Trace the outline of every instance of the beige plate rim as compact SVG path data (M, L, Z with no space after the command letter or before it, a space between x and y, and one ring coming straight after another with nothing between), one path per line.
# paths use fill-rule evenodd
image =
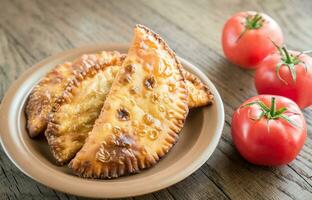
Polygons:
M57 60L64 59L86 53L96 52L102 50L117 50L125 52L128 46L125 44L98 44L96 45L91 45L69 50L63 52L47 58L36 64L24 72L11 86L7 91L0 108L0 128L1 144L6 154L19 170L31 178L47 186L59 191L85 197L106 198L112 198L134 196L140 195L156 191L165 188L182 180L194 172L206 162L216 148L221 136L224 124L224 110L221 98L216 88L206 75L188 61L179 57L182 64L186 69L192 72L200 78L211 90L215 97L214 109L216 109L216 124L214 124L215 129L210 142L203 140L201 145L206 145L197 153L195 147L190 148L189 152L185 157L189 156L187 161L183 158L172 164L167 169L146 178L142 176L139 178L134 177L128 181L102 181L89 179L85 179L65 174L47 166L37 158L25 147L25 143L17 133L21 133L22 125L18 123L18 117L23 111L23 106L24 102L35 82L32 77L32 74L41 70L45 73L47 70L44 66ZM208 127L204 123L201 132L206 131ZM195 152L197 156L187 155ZM171 173L173 168L176 173Z

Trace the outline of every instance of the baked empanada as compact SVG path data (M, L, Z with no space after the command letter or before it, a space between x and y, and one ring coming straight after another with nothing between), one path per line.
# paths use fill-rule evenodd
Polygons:
M34 137L41 133L45 131L47 126L48 116L52 108L52 106L55 101L63 92L68 83L74 78L76 74L80 73L80 71L84 71L98 62L100 55L92 54L87 54L82 56L78 59L73 62L67 62L63 64L59 64L48 73L33 89L27 101L25 110L27 121L27 126L28 132L30 137ZM105 57L100 59L106 59Z
M49 122L45 134L52 152L58 164L63 164L69 161L83 145L89 131L91 131L95 121L100 113L102 107L116 75L119 70L124 58L119 52L107 52L103 51L101 54L95 54L89 61L87 58L86 62L94 64L82 71L68 84L63 93L56 101L49 116Z
M95 54L89 54L83 56L79 59L73 63L67 62L63 64L58 65L50 72L35 86L30 95L27 102L26 106L27 126L30 137L34 137L41 133L43 133L47 127L48 115L51 111L52 105L55 101L63 92L68 82L78 73L83 69L86 70L92 66L97 64L98 59ZM213 96L208 88L194 75L187 71L183 69L183 74L185 78L189 92L189 108L198 107L208 105L213 101Z
M188 91L181 71L182 68L174 53L159 36L143 26L137 25L134 30L134 38L126 59L115 79L102 109L101 113L81 150L76 155L69 165L77 175L84 177L95 178L112 178L128 174L135 173L142 169L148 168L156 164L158 160L167 153L178 139L178 134L181 130L188 112Z
M204 106L212 104L214 96L213 95L207 86L203 84L201 80L198 77L191 73L185 70L182 70L183 75L185 79L186 85L189 92L189 97L188 104L189 108L201 107Z
M81 65L77 64L73 64L69 62L62 64L58 65L43 78L33 89L27 101L26 107L25 111L27 119L27 126L28 132L30 137L35 137L46 129L47 123L47 119L48 115L51 110L52 104L56 99L63 91L67 83L74 75L76 70L80 69Z
M77 76L78 80L74 81L80 84L77 86L70 84L58 101L51 113L51 118L46 132L47 138L54 156L58 164L62 165L70 160L83 145L89 131L91 131L95 120L100 113L102 106L114 79L122 63L123 59L119 53L115 52L104 52L98 54L98 58L102 58L102 63L97 63L95 58L91 61L96 64L83 71L81 76ZM198 78L188 72L183 70L183 74L189 86L188 90L192 91L189 100L192 106L192 107L203 106L211 100L208 95L209 91ZM94 89L95 84L99 87L95 93ZM107 64L103 65L104 59ZM97 69L98 66L103 66L99 69Z

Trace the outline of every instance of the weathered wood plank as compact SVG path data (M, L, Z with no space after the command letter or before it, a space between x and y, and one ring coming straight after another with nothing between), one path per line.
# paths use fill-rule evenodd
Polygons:
M167 189L155 193L128 199L268 199L312 199L312 164L311 145L312 109L306 109L305 114L309 128L308 132L309 138L296 160L287 166L276 168L269 168L257 167L247 163L240 157L233 146L230 135L230 128L231 116L235 108L246 99L256 94L253 84L252 71L245 71L228 63L223 57L220 41L221 30L224 22L231 14L243 10L254 10L266 12L273 17L281 24L289 46L298 50L311 49L312 43L310 30L312 29L312 13L308 11L311 6L311 1L290 2L286 1L249 1L245 0L227 1L206 1L202 0L190 1L144 1L85 1L81 0L75 1L66 0L60 1L41 1L31 0L23 2L4 0L0 0L1 9L0 20L0 99L2 99L7 88L24 70L47 56L72 48L87 44L101 42L128 42L131 38L131 29L135 23L145 24L161 34L179 55L189 60L201 68L216 85L220 92L225 104L226 124L220 144L210 160L199 170L183 181ZM78 199L77 197L57 192L39 184L22 174L8 159L0 149L0 199Z

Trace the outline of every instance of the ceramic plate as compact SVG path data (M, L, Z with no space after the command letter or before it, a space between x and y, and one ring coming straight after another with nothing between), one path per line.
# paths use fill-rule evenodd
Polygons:
M72 174L70 170L66 167L60 167L54 164L53 159L44 137L37 139L30 139L26 131L25 115L24 112L25 102L33 86L52 68L57 64L73 60L85 53L92 53L104 50L117 50L121 52L127 52L127 45L94 45L86 47L70 50L48 58L35 65L22 74L19 79L14 82L7 92L2 102L0 109L1 144L6 153L13 163L24 173L33 179L47 186L60 191L76 195L88 197L123 197L139 195L156 191L176 183L184 179L196 170L207 161L215 149L221 136L224 122L224 113L223 104L218 92L212 82L197 68L186 60L179 58L185 68L199 77L211 90L215 97L215 101L212 106L203 108L195 109L190 112L178 142L166 156L155 166L138 174L133 175L111 180L96 180L79 178Z

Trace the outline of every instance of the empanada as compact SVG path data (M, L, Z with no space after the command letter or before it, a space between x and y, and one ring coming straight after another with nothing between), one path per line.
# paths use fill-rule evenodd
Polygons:
M94 122L100 113L106 97L111 87L113 81L125 57L117 52L108 52L104 51L101 53L93 56L85 61L89 63L94 63L90 67L85 69L75 76L65 89L62 95L58 98L53 106L46 132L45 133L47 139L51 150L59 165L68 162L82 146L90 130L91 132Z
M63 64L58 65L50 72L35 86L30 95L27 102L26 106L27 126L30 137L34 137L41 133L43 133L47 127L48 115L51 111L52 105L55 101L63 92L67 84L76 74L82 70L88 70L91 66L96 65L99 58L96 57L96 54L88 54L83 56L73 63L67 62ZM185 78L189 92L189 108L198 107L208 105L213 101L213 96L208 88L194 75L187 71L183 69L183 74ZM106 54L101 56L107 56Z
M25 111L27 119L27 126L28 132L30 137L35 137L46 129L47 123L47 119L48 115L51 110L52 104L56 99L63 91L67 83L74 75L76 70L81 68L81 65L77 63L73 64L67 61L66 63L58 65L43 78L33 89L27 101L26 107Z
M46 133L48 141L51 147L52 152L58 164L62 165L70 160L83 145L89 131L91 131L95 120L99 115L106 96L109 91L113 81L122 63L123 59L119 53L105 52L100 53L97 58L102 58L102 62L106 61L106 65L98 63L85 70L81 76L77 76L78 80L74 81L81 84L77 86L70 84L63 94L63 96L58 99L58 103L53 107L55 107L51 113L51 118ZM193 92L189 96L189 104L191 103L192 107L203 106L211 101L211 94L209 97L209 91L199 79L187 71L183 70L183 74L186 79L189 90ZM95 94L94 90L94 85L102 86ZM96 70L97 64L103 67ZM96 63L96 60L92 59L92 63ZM92 97L96 94L96 98ZM79 119L75 117L79 115Z
M156 164L158 160L168 152L178 139L178 134L181 130L188 112L188 91L181 71L182 68L174 53L159 36L143 26L137 25L134 30L134 38L129 50L127 57L115 79L102 109L101 113L81 150L76 155L69 165L77 175L84 177L95 178L112 178L124 175L138 172L142 169L148 168Z
M200 107L212 104L214 96L213 95L207 86L203 84L201 80L198 77L191 73L185 70L182 70L183 75L185 79L186 84L189 92L189 97L188 104L189 108L191 108Z

